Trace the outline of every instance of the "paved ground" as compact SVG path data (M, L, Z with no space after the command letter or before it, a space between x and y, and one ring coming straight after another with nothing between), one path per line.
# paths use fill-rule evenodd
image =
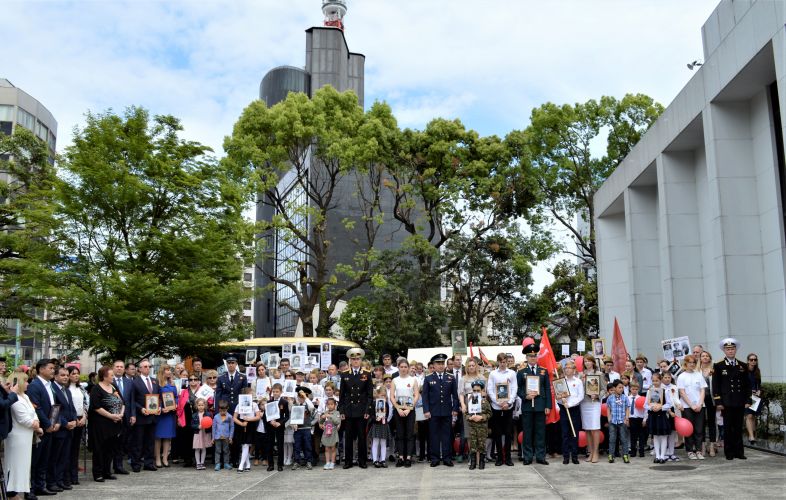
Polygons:
M560 460L552 460L550 465L524 466L517 462L514 467L489 467L484 471L468 471L465 463L452 468L443 467L431 468L426 464L415 464L412 468L360 469L325 471L321 469L275 472L268 473L261 467L255 467L251 472L239 474L235 471L197 471L173 465L170 469L120 476L118 480L98 484L87 478L72 491L46 498L92 500L166 498L170 500L215 500L265 498L286 499L378 499L417 498L421 499L486 497L491 498L533 496L544 499L559 498L587 498L620 499L652 498L667 495L683 498L783 498L786 481L786 458L748 449L748 461L727 461L722 457L709 458L703 462L685 460L671 465L653 465L651 458L632 459L632 463L563 465Z

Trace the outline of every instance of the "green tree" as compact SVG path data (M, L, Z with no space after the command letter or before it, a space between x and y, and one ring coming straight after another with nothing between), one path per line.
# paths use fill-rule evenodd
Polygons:
M56 224L52 211L54 206L52 202L55 179L55 171L50 161L47 145L32 133L18 126L12 136L0 135L0 318L18 318L24 323L40 322L42 318L34 310L47 307L48 299L57 294L55 268L58 262L58 251L52 244L52 231Z
M292 93L283 101L269 108L261 101L255 101L246 108L236 124L232 136L226 140L227 162L249 170L248 175L261 203L271 204L276 214L271 221L264 221L257 226L258 235L275 234L275 238L260 238L257 243L260 258L274 260L274 272L259 268L275 286L287 287L294 295L294 301L280 301L281 305L296 313L302 322L304 336L311 336L314 330L313 315L315 309L320 310L318 331L321 336L329 336L330 318L338 302L350 292L369 282L379 257L374 245L384 215L381 211L380 200L385 165L390 161L397 126L388 106L377 103L365 114L353 92L340 93L328 86L317 91L312 99L301 93ZM349 261L335 262L333 247L338 239L351 238L357 250ZM357 218L344 218L337 209L339 196L352 196L362 215ZM273 244L275 240L291 247L291 252L277 252ZM342 225L344 230L334 231L330 229Z
M173 116L150 116L143 108L131 107L122 116L109 112L96 115L87 113L85 127L75 130L73 145L67 149L59 166L62 172L57 191L59 228L57 238L65 258L62 273L65 284L56 311L62 321L61 334L65 342L106 357L133 358L155 355L190 354L225 340L242 337L245 329L240 321L243 293L240 279L250 230L241 213L247 195L242 170L233 170L209 156L210 148L181 138L181 123Z

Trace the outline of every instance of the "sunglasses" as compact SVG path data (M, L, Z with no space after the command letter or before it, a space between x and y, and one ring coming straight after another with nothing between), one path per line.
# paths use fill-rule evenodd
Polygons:
M198 381L201 379L195 378L190 378L189 381Z
M751 358L747 361L752 362L756 362L759 360L756 358Z
M211 376L209 377L207 377L207 379L211 379L214 380L218 378L219 377Z

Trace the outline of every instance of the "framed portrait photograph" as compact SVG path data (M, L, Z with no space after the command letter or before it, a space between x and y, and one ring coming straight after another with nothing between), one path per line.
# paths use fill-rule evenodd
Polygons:
M51 407L49 417L50 423L51 421L53 425L59 420L59 417L61 409L61 405L59 404L52 404Z
M534 392L540 395L540 377L536 375L527 375L525 380L526 386L526 392Z
M304 423L305 413L305 406L300 405L296 405L291 408L290 420L290 424L295 425L301 425Z
M270 388L270 379L267 377L256 380L256 390L255 392L258 399L268 396L268 392Z
M257 371L256 366L246 366L246 377L250 384L250 382L251 382L257 378Z
M307 354L307 344L304 342L297 342L295 345L296 353L300 354L304 356Z
M676 360L669 365L668 370L671 374L674 380L677 376L681 371L682 373L682 368L680 362Z
M253 403L251 394L240 394L238 397L238 403L237 408L238 414L243 415L253 415Z
M586 375L585 382L585 394L589 396L599 396L601 388L600 387L600 375Z
M564 395L570 396L570 392L569 385L565 378L558 378L553 380L553 388L555 396L564 397Z
M286 344L282 344L282 352L281 357L283 358L290 359L293 353L294 345L290 343L284 343Z
M506 383L501 383L496 385L495 389L497 402L502 403L508 402L510 398L509 387L509 383L505 382Z
M664 404L664 387L657 388L651 387L647 392L647 403L651 405L652 404Z
M399 396L396 400L399 407L410 410L414 409L414 402L412 397L408 396Z
M145 394L145 408L150 412L157 412L159 409L159 394Z
M375 402L375 411L376 419L379 420L383 419L386 415L385 414L385 400L383 399L376 399Z
M309 371L320 368L319 361L319 355L317 354L307 355L306 360L305 369Z
M304 362L303 357L299 354L294 354L291 358L291 362L290 366L295 369L301 369L305 368L303 366Z
M175 395L173 392L161 392L161 396L163 408L169 410L176 409L177 407Z
M266 419L268 422L280 418L279 403L278 401L273 401L266 404L264 408L265 414Z
M248 349L246 350L245 361L245 365L248 366L255 365L257 360L257 349Z
M268 361L267 365L266 365L268 369L278 369L278 368L280 364L280 356L276 353L269 353Z
M482 395L479 393L473 393L468 395L467 406L468 414L473 415L482 413Z
M601 358L606 355L605 340L598 338L591 341L592 343L593 355L597 358Z

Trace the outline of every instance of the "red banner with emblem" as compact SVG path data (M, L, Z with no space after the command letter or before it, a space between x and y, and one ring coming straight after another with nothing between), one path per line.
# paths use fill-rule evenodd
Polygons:
M628 353L622 337L621 331L616 316L614 322L614 327L612 343L612 357L614 365L614 371L620 374L624 372L625 367L625 363L628 358Z
M549 379L550 387L557 373L557 363L551 346L545 326L542 330L542 336L540 344L540 348L538 354L538 365L546 369L549 375ZM552 388L551 393L552 403L551 410L546 417L546 423L548 424L557 422L560 419L558 406L557 406L553 389Z

